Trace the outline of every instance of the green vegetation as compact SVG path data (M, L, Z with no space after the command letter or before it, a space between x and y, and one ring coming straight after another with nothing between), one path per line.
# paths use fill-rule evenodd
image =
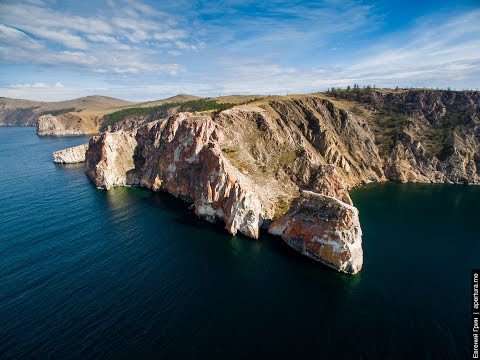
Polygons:
M349 84L346 88L336 87L327 88L326 93L335 97L353 100L358 100L359 95L371 93L376 90L377 92L386 93L400 92L418 90L431 92L435 91L451 93L456 92L463 92L469 94L477 93L480 91L477 89L465 89L453 90L449 87L446 89L442 89L436 88L436 89L424 87L422 88L418 88L408 87L410 88L396 86L394 89L388 88L378 88L374 85L365 85L361 88L358 84L354 84L352 88Z
M337 99L352 100L376 108L372 115L362 114L369 119L369 123L376 135L376 143L382 156L388 156L405 131L412 130L415 134L415 138L420 141L427 152L436 156L442 161L454 152L455 134L465 128L475 115L475 111L468 107L462 110L454 109L449 109L443 116L439 116L433 123L425 124L415 120L415 116L412 112L412 106L404 103L386 102L377 104L373 92L387 94L394 91L389 89L381 89L375 90L375 87L367 86L362 89L356 83L352 89L331 88L327 93ZM418 91L432 93L437 91L440 97L444 94L453 94L454 90L449 89L437 90L425 88L417 89L400 89L396 86L395 91ZM356 105L350 110L355 114L362 115L361 107ZM463 92L468 95L476 92L472 90Z
M397 112L392 109L388 109L375 115L372 120L374 120L369 124L375 129L376 135L377 145L380 151L380 156L388 156L392 151L403 132L412 122L408 115Z
M254 97L254 98L244 102L246 104L247 104L261 100L265 98L266 97Z
M164 118L168 116L169 110L174 109L178 112L182 112L186 111L190 112L216 110L214 112L219 112L235 106L235 104L229 103L219 103L215 100L207 99L199 99L197 100L192 100L184 102L175 102L149 107L136 107L123 109L107 115L103 118L102 131L106 130L107 128L129 117L136 117L145 119L148 121Z
M42 112L41 112L40 116L49 114L53 116L56 116L61 115L67 113L76 111L76 109L74 108L63 108L65 109L50 110L46 110Z
M279 160L280 164L283 166L291 164L295 161L297 157L297 153L294 151L286 151L280 155Z
M293 198L289 198L285 196L278 199L276 206L275 212L274 219L277 219L288 212L288 211L291 207L293 202Z
M371 86L372 85L367 85L362 88L357 84L354 84L352 89L349 84L345 89L338 87L337 88L333 87L327 90L327 94L328 94L336 98L340 98L350 100L358 100L362 94L368 94L373 92L377 89L375 85Z
M353 114L354 113L356 115L360 116L364 116L365 114L363 110L360 106L356 105L355 104L351 110Z

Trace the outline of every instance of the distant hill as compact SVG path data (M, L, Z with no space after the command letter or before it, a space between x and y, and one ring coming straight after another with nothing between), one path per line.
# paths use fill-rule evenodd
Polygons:
M135 103L119 99L103 96L88 96L76 99L57 102L44 102L19 99L15 99L0 97L0 126L30 126L35 125L36 121L39 116L47 114L58 115L70 112L79 112L83 110L112 109L134 105Z
M78 109L101 109L121 107L128 106L136 103L123 100L110 97L102 96L88 96L77 99L64 101L60 102L53 102L47 103L47 109L59 109L72 107Z
M248 103L265 97L261 95L233 95L210 98L203 98L198 96L186 94L177 94L177 95L162 99L152 101L136 103L110 97L102 96L89 96L76 99L57 102L46 102L0 97L0 126L34 126L39 116L50 114L54 116L64 115L70 113L74 117L80 119L80 128L84 123L90 123L94 120L95 125L89 126L91 128L99 125L103 120L106 115L125 109L131 109L160 107L168 104L191 103L194 108L197 106L196 101L201 100L208 102L212 99L215 103L222 104L230 104L234 105ZM152 113L156 109L152 109Z
M265 97L265 95L223 95L225 96L220 96L212 98L213 99L220 103L231 103L240 105L242 104L249 103L253 101L259 100Z
M142 103L136 104L136 106L143 107L149 107L153 106L162 105L166 103L183 102L201 99L201 97L193 95L185 94L177 94L177 95L163 99L156 100Z

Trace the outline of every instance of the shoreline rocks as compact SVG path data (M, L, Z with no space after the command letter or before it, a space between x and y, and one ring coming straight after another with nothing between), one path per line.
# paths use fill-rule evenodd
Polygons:
M299 252L330 267L343 272L355 274L363 267L362 232L357 209L353 206L343 202L335 198L308 191L302 191L301 197L297 198L287 213L272 223L267 231L271 234L280 236L287 244Z
M53 152L53 163L66 164L80 163L85 162L86 156L86 152L88 148L88 144L84 144L73 147L68 148L61 150Z

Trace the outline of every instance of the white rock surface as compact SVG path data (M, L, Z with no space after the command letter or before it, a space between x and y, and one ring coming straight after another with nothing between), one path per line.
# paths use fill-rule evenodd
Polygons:
M77 146L57 151L53 153L53 162L56 163L68 164L85 162L86 156L86 152L88 148L88 144L83 144Z

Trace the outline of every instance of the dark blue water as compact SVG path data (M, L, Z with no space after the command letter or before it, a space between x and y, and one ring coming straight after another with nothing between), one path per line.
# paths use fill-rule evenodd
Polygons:
M470 305L469 283L471 267L480 266L480 187L433 185L374 185L355 191L352 196L360 211L364 237L365 263L363 271L356 276L338 274L297 254L276 238L265 236L261 242L227 235L222 229L197 220L182 203L169 196L131 188L118 188L108 192L95 189L83 173L83 166L58 166L51 162L51 151L86 142L86 138L38 138L32 128L0 128L0 359L141 359L284 358L288 356L321 358L392 359L467 359L470 342Z

